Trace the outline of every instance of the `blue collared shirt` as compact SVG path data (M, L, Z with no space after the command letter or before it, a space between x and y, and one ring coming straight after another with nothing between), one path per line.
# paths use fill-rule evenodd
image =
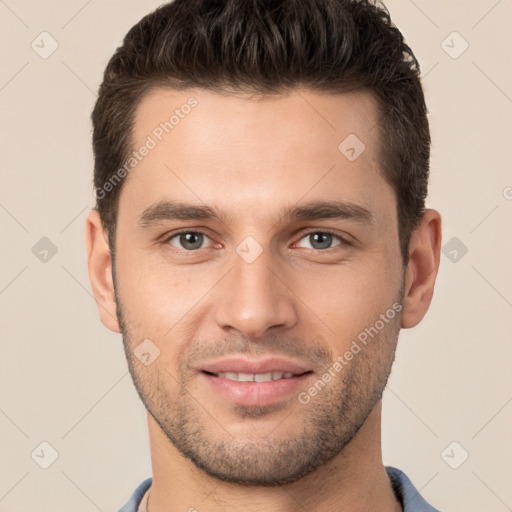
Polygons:
M387 465L385 468L392 485L392 487L398 499L402 504L403 512L440 512L433 507L425 501L405 473L398 469ZM145 480L137 487L127 503L118 512L137 512L138 508L143 497L146 492L152 484L152 476Z

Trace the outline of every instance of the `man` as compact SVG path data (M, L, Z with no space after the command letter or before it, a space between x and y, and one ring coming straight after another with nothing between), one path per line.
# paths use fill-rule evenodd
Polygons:
M434 511L401 470L383 466L381 452L381 398L392 366L400 328L417 326L430 305L439 263L442 224L439 213L426 207L430 138L418 63L384 8L359 0L176 0L157 9L132 28L108 64L93 114L96 206L87 217L87 246L89 275L103 325L122 336L131 376L147 411L153 476L141 483L121 512L230 511Z

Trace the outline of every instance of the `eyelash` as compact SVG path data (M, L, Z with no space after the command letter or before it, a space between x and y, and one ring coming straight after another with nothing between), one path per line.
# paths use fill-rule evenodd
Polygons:
M320 230L316 229L303 233L299 239L299 241L308 236L312 234L318 233L331 235L336 238L340 239L340 244L326 249L308 249L315 251L323 252L327 253L339 246L348 246L353 245L349 241L337 233L331 230L327 229ZM170 240L182 234L187 234L191 233L196 234L201 234L211 239L207 233L199 229L192 230L188 229L184 229L176 232L171 235L164 238L163 243L171 245ZM184 249L180 251L179 249L173 246L176 251L181 252L193 254L199 251L201 249L189 250Z

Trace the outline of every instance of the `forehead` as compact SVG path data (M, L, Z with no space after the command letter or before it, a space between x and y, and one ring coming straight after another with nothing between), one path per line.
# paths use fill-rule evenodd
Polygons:
M364 91L339 94L322 93L305 89L296 89L286 94L259 96L225 94L199 89L175 90L161 87L146 94L137 107L132 136L132 148L137 152L145 146L150 148L129 173L120 197L134 214L147 208L148 204L167 199L187 200L209 204L226 211L236 206L256 209L276 203L279 210L304 198L315 200L323 199L344 200L375 205L376 213L393 205L394 195L380 172L378 159L379 151L378 104L372 93Z
M266 134L269 139L278 134L283 138L283 127L288 135L308 133L322 138L331 137L335 140L349 130L363 139L377 136L377 130L373 132L378 116L378 101L371 91L363 91L335 94L310 90L305 88L297 88L285 93L269 95L238 94L227 92L221 93L203 89L176 90L169 88L155 88L147 92L138 105L135 115L135 123L132 140L136 144L143 141L147 135L155 132L155 137L159 138L160 127L164 130L163 136L170 134L160 124L170 123L166 126L175 134L181 133L183 137L185 129L178 129L185 119L194 127L194 139L201 140L205 134L210 140L214 136L212 128L224 129L218 136L224 139L244 136L240 129L249 130L263 138ZM258 141L243 140L245 148Z

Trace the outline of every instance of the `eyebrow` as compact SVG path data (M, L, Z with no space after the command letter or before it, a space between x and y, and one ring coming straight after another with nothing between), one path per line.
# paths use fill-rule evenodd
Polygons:
M350 202L334 201L314 201L305 204L286 206L278 217L286 221L306 221L326 219L346 219L375 226L375 218L369 209L362 205ZM139 217L138 223L140 227L147 228L168 220L198 220L227 222L227 216L216 208L205 205L199 205L168 200L162 200L146 208Z

